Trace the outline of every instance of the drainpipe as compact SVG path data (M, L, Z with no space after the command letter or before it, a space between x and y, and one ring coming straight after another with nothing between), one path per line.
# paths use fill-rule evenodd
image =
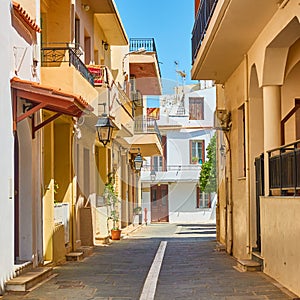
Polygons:
M229 154L228 170L229 174L228 175L228 179L225 171L226 181L226 190L228 189L226 196L226 249L229 254L232 255L233 241L233 226L232 205L232 157L230 145L230 139L229 135L230 131L228 133L224 132L224 136L225 136L227 143L227 151Z
M247 254L251 254L251 218L250 185L250 156L249 133L249 100L248 67L248 56L246 53L244 56L244 88L245 110L245 148L246 154L245 161L246 175L245 173L246 179L246 190L247 212L247 246L246 244L247 250Z

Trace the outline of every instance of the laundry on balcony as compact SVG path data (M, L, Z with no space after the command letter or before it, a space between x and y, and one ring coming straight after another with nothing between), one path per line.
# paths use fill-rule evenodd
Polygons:
M88 65L87 67L89 71L92 75L94 79L94 86L102 86L105 82L105 80L104 75L105 71L103 66L95 65Z

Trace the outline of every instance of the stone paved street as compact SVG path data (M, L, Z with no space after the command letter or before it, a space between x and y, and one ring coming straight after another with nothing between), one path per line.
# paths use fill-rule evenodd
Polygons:
M46 299L72 299L119 300L140 299L146 277L161 241L167 241L166 248L158 280L154 299L158 300L181 299L229 300L292 299L296 296L283 289L275 282L260 272L252 273L253 272L242 273L233 268L236 264L235 260L225 253L216 251L215 232L215 226L208 224L182 225L160 224L152 224L141 228L130 234L120 241L114 242L107 246L96 246L93 255L80 262L69 262L60 267L56 267L54 271L57 275L25 295L5 295L2 300L17 299L37 300Z

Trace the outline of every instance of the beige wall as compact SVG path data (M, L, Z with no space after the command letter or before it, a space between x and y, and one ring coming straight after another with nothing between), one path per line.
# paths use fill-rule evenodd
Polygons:
M274 278L293 292L299 295L300 293L300 253L299 249L300 233L300 224L297 220L299 219L300 203L300 198L276 197L261 197L261 215L262 237L262 254L264 258L264 272Z

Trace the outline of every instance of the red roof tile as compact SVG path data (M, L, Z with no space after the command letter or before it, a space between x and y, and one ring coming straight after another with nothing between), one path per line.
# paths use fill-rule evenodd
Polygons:
M39 32L41 32L41 30L39 26L36 23L29 15L23 7L18 3L14 1L13 2L13 7L16 12L20 15L27 25L28 24L34 31Z

